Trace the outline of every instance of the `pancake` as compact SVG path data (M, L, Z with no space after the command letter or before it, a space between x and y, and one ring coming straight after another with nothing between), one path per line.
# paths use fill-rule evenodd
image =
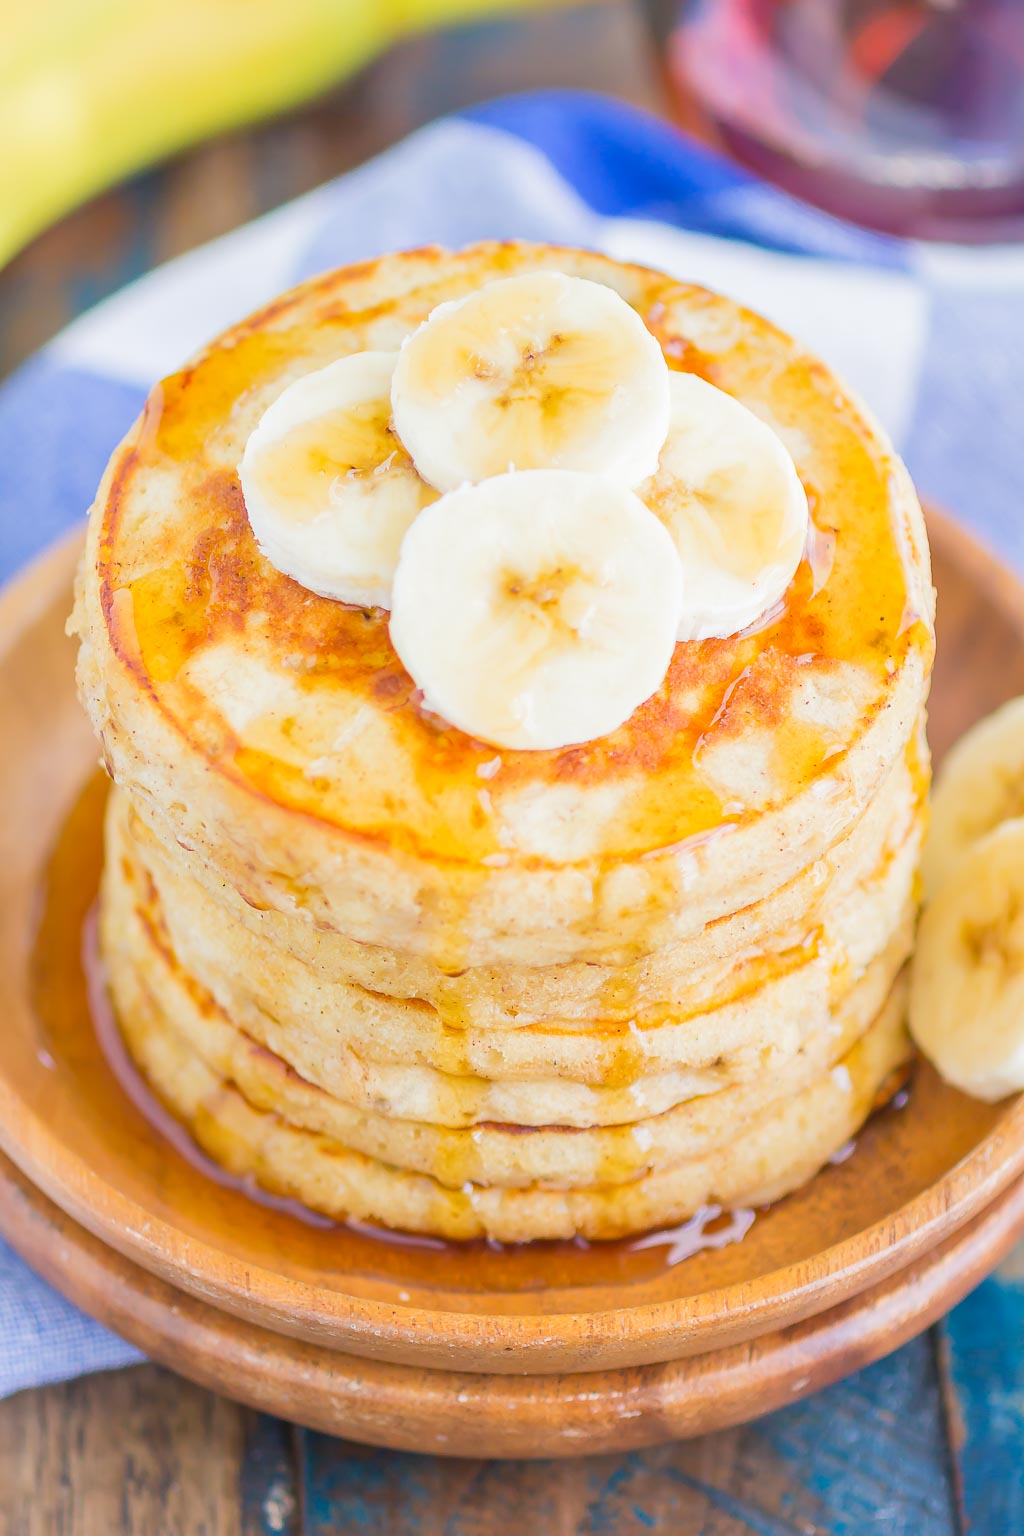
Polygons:
M828 1030L834 1010L901 929L897 968L909 950L908 932L922 831L920 817L900 847L886 850L871 880L829 911L827 926L814 930L793 953L757 959L736 970L724 996L689 1014L665 1007L638 1015L626 1026L614 1023L525 1025L514 1029L452 1029L423 1003L402 1003L348 986L318 982L301 963L237 926L187 877L170 883L157 874L131 838L126 800L115 794L110 801L105 909L107 960L127 950L127 963L150 966L156 941L246 1034L283 1057L298 1073L348 1104L463 1124L467 1104L482 1118L524 1120L541 1112L580 1125L604 1123L624 1101L633 1114L782 1069L814 1033Z
M667 1009L693 1014L707 1008L721 992L735 991L737 967L748 963L764 967L780 956L796 960L858 889L872 880L882 862L919 832L927 801L928 759L923 716L908 748L853 829L793 881L755 905L719 920L694 937L622 965L575 962L560 966L471 967L450 975L423 957L360 943L311 922L307 917L254 908L226 881L197 888L193 855L175 843L163 845L133 811L129 812L131 842L160 890L177 943L188 948L212 989L211 969L244 970L264 998L277 991L277 968L293 956L302 969L291 980L302 992L330 990L330 1028L337 1029L338 1013L365 1016L365 1050L384 1038L386 1001L396 1000L403 1015L421 1022L431 1017L415 1005L427 1002L437 1015L442 1056L457 1048L469 1030L480 1031L481 1048L507 1059L517 1048L514 1041L492 1038L497 1031L555 1020L566 1051L574 1050L569 1032L572 1025L625 1024L663 1017ZM852 924L843 936L855 964L870 957ZM712 1059L728 1046L710 1037L705 1048ZM244 967L232 963L234 948L245 948ZM352 987L358 989L351 1005L344 1002ZM258 940L256 949L246 942L246 933ZM471 1069L491 1075L481 1064Z
M166 1022L155 996L130 969L117 1003L128 1048L156 1093L213 1159L239 1177L253 1177L262 1188L294 1198L336 1220L353 1219L455 1239L486 1237L506 1242L579 1236L598 1240L683 1221L707 1205L759 1205L778 1199L807 1180L855 1133L871 1110L897 1088L912 1053L905 1027L905 984L901 977L877 1018L838 1065L786 1101L784 1109L739 1129L727 1142L704 1157L663 1167L628 1181L556 1190L539 1183L520 1188L467 1183L455 1188L350 1149L332 1137L294 1125L282 1112L256 1108L238 1087L214 1069Z
M604 1238L686 1219L708 1202L754 1204L779 1197L815 1172L899 1081L909 1059L902 970L912 942L929 775L923 716L933 652L933 595L921 512L905 472L877 425L818 361L759 317L708 291L592 254L544 246L483 244L455 254L432 248L325 274L242 321L156 390L112 460L93 507L70 628L79 638L78 682L115 783L107 818L99 936L115 1011L129 1051L163 1100L222 1165L326 1214L452 1238ZM360 349L395 350L440 301L470 293L492 278L545 268L586 276L620 291L660 343L669 367L697 374L743 402L775 428L793 455L812 513L805 555L782 600L737 636L677 644L663 686L622 727L600 740L555 751L494 751L431 714L396 656L385 613L319 598L269 565L249 529L236 468L252 427L289 382Z
M215 892L226 882L257 906L296 915L355 941L425 957L441 968L624 960L700 936L709 924L758 902L797 877L850 831L909 744L926 691L933 646L933 600L921 512L905 472L878 428L825 368L760 318L706 291L587 253L516 244L404 253L314 279L233 329L157 390L111 462L93 511L71 628L80 636L79 683L113 776L164 844L183 843L196 876ZM389 643L386 616L318 598L274 570L255 548L234 470L250 429L286 382L356 349L396 347L440 300L466 294L493 277L545 267L590 277L614 286L643 316L673 366L698 373L770 420L792 450L813 509L814 536L780 610L741 636L678 645L664 685L622 728L601 740L558 751L496 754L427 713Z
M511 1187L541 1181L553 1188L624 1182L652 1169L705 1157L735 1136L738 1125L751 1129L765 1115L784 1118L792 1098L844 1057L877 1017L908 954L912 922L909 902L884 951L849 990L833 1016L784 1060L774 1060L734 1086L696 1096L636 1123L602 1126L595 1115L584 1128L532 1119L508 1125L487 1120L459 1130L409 1117L388 1100L378 1109L351 1106L298 1073L294 1060L287 1061L240 1028L180 964L150 908L135 901L126 910L108 899L103 910L104 943L114 1004L120 1018L131 1016L138 986L144 988L155 1028L174 1035L182 1048L195 1053L219 1076L232 1083L253 1107L281 1114L290 1124L329 1136L347 1148L399 1168L426 1173L444 1185L459 1189L466 1181ZM451 1080L448 1095L460 1105L468 1099L487 1102L500 1085ZM557 1088L543 1082L518 1085L524 1104L557 1107Z

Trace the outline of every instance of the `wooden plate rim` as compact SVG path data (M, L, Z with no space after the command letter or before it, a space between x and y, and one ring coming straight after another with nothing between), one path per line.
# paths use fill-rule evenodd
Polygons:
M66 1297L163 1364L212 1390L311 1428L391 1449L454 1456L551 1458L630 1450L726 1428L803 1398L888 1354L928 1327L983 1279L1024 1232L1024 1181L1018 1181L957 1232L906 1267L834 1308L746 1344L734 1344L687 1360L576 1374L499 1375L431 1369L370 1359L284 1336L227 1313L162 1281L74 1222L5 1159L0 1158L0 1231L18 1252Z

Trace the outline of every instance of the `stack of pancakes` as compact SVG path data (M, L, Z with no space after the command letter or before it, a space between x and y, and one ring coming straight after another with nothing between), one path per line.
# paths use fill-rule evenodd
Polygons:
M800 1185L840 1148L896 1083L909 1057L901 972L911 944L929 775L922 716L933 650L933 604L922 516L904 470L876 426L818 361L758 317L709 292L580 251L488 244L455 255L430 248L327 274L242 322L156 391L109 467L92 514L72 625L80 638L79 681L112 777L100 935L114 1008L130 1052L155 1091L224 1166L326 1214L454 1238L610 1237L686 1219L707 1204L760 1204ZM672 366L694 371L741 399L783 436L808 492L813 525L806 558L779 608L733 638L679 644L663 688L610 737L558 751L497 752L429 714L389 643L387 615L319 598L276 571L257 550L235 472L249 431L286 383L351 351L395 348L435 306L500 275L551 267L611 284L641 313Z

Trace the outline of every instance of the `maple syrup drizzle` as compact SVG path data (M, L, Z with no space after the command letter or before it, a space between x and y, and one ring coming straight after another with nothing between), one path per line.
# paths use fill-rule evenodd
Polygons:
M820 527L812 516L809 520L805 557L811 572L811 584L810 597L815 598L823 590L831 574L836 556L838 535L835 529Z
M111 1005L98 946L97 893L102 853L101 827L107 785L101 772L90 781L67 819L48 868L34 963L37 1008L44 1025L63 1016L65 1023L47 1030L36 1051L46 1070L60 1070L64 1060L97 1054L114 1079L116 1089L137 1112L158 1141L204 1180L241 1197L248 1203L298 1222L327 1246L319 1254L326 1268L428 1284L469 1283L473 1289L537 1291L647 1282L693 1257L743 1240L755 1213L706 1207L687 1222L633 1238L594 1242L582 1238L515 1244L486 1240L456 1242L378 1227L361 1221L337 1223L292 1199L264 1190L252 1176L236 1176L210 1159L150 1087L127 1051ZM67 945L67 933L79 931L80 944Z
M627 1254L664 1249L663 1264L669 1269L700 1252L717 1250L744 1239L757 1214L747 1207L725 1212L717 1203L703 1207L684 1223L610 1243L593 1243L579 1236L563 1244L509 1244L490 1239L463 1244L422 1234L393 1230L353 1218L340 1224L290 1197L278 1195L261 1187L253 1175L235 1175L211 1159L153 1091L129 1053L114 1015L98 941L98 914L95 902L90 908L82 929L81 962L86 981L91 1023L101 1052L123 1093L157 1134L196 1171L225 1189L232 1189L257 1205L282 1213L320 1230L334 1230L338 1228L392 1248L440 1253L466 1251L482 1248L495 1255L531 1248L549 1249L564 1246L582 1253L602 1248L622 1248ZM40 1051L41 1060L50 1053Z
M111 628L130 662L169 690L195 651L259 613L268 614L309 685L365 687L393 723L415 768L428 824L421 834L433 853L473 859L496 856L490 823L456 825L463 806L449 786L470 782L469 804L476 813L481 766L492 754L426 717L390 651L384 620L304 595L297 602L292 583L262 569L254 554L236 481L220 442L240 398L306 355L314 366L336 351L329 314L314 325L240 331L233 343L159 385L150 398L136 458L192 465L190 491L209 511L209 532L186 555L135 579L112 568ZM866 453L839 435L842 493L865 511L859 523L844 521L841 548L834 529L811 522L804 562L789 598L729 642L710 642L689 653L693 677L684 676L681 647L677 683L703 687L704 704L682 725L669 695L651 704L642 726L651 792L630 828L631 844L601 850L609 867L623 857L655 861L733 831L744 807L723 801L702 781L698 759L711 731L728 713L729 696L763 654L786 657L792 666L839 658L883 668L908 647L921 617L906 587L905 554L874 537L888 511L875 497ZM273 1211L316 1228L324 1262L348 1270L393 1275L406 1250L415 1251L417 1283L456 1278L484 1289L506 1285L525 1290L644 1280L702 1252L743 1241L755 1213L707 1207L682 1225L623 1241L598 1243L459 1244L379 1229L362 1223L333 1224L297 1203L268 1193L212 1163L154 1095L130 1060L109 1004L96 947L96 923L86 918L81 963L66 940L94 901L100 863L99 798L89 789L99 808L68 820L87 844L84 854L71 848L67 828L55 855L47 896L77 872L88 877L61 900L73 923L46 920L52 985L69 1021L40 1050L40 1060L57 1070L65 1052L85 1056L97 1045L122 1091L157 1136L201 1176ZM327 816L339 812L294 764L297 747L283 731L256 746L225 734L222 768L240 773L263 793ZM431 915L439 955L453 976L464 967L469 895L454 886L443 910ZM572 780L632 771L633 740L626 732L615 760L600 743L562 754L552 766ZM784 780L797 786L821 766L828 743L809 736L787 740ZM400 832L370 805L358 831L400 842ZM701 359L692 344L671 338L665 352L695 369ZM635 1044L624 1040L617 1071L634 1071ZM503 763L502 775L522 783L526 770ZM814 380L792 380L798 397L817 388ZM828 497L814 495L813 508L828 512ZM85 976L89 1004L78 1001Z
M679 648L667 685L638 714L638 722L602 742L551 754L513 754L504 762L494 814L479 815L479 770L494 754L425 713L388 640L386 617L311 597L257 559L234 470L236 411L301 358L313 366L332 359L356 318L325 304L314 322L298 313L248 321L224 345L156 388L147 404L143 437L117 496L130 505L134 475L154 461L184 478L196 515L194 544L172 547L146 572L110 570L111 621L116 644L146 674L173 715L178 674L195 654L234 632L252 634L256 655L272 631L274 654L288 654L297 689L318 689L334 708L334 691L367 698L398 757L410 767L409 805L399 814L372 775L360 802L304 772L310 756L291 731L306 715L250 723L243 741L228 732L214 749L223 772L238 775L260 793L366 837L465 865L469 882L481 861L509 858L502 842L502 799L528 791L537 774L586 789L592 781L631 784L641 766L648 790L602 830L592 857L611 866L623 858L672 856L680 844L741 816L744 808L704 779L698 762L729 679L766 657L769 688L792 684L791 669L810 657L827 669L835 659L880 672L925 638L915 632L926 625L908 583L909 533L889 525L897 495L841 398L822 405L820 376L768 348L781 398L784 417L818 423L807 474L811 518L803 563L783 601L738 636ZM636 301L669 353L722 387L764 394L759 331L739 324L727 357L705 356L690 342L667 333L661 281ZM772 762L781 796L797 791L827 764L832 743L806 731ZM467 963L462 919L471 895L454 887L444 909L428 914L436 955L452 971ZM747 706L757 713L772 703L755 689ZM119 514L115 497L106 513L113 534Z

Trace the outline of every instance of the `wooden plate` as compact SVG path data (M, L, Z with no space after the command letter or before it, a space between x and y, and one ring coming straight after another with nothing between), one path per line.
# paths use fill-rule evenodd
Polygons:
M493 1373L595 1370L675 1359L736 1343L833 1307L913 1263L978 1214L1024 1169L1024 1103L989 1106L970 1101L920 1070L906 1108L878 1116L861 1135L855 1155L758 1218L743 1242L672 1266L667 1251L601 1243L586 1253L567 1245L534 1245L501 1253L455 1245L438 1249L395 1246L344 1228L320 1230L209 1179L173 1150L121 1092L89 1025L77 962L81 921L94 893L98 854L96 793L79 798L96 760L96 748L74 695L71 645L63 636L75 543L58 547L0 598L0 972L7 980L5 1040L0 1072L0 1145L38 1187L78 1222L154 1274L246 1321L379 1360ZM949 520L931 517L940 601L940 660L933 696L933 740L940 750L974 719L1024 687L1024 594L1015 580ZM48 855L77 801L62 860L46 893Z
M180 1374L267 1412L346 1438L397 1449L457 1456L550 1457L624 1451L721 1429L795 1401L895 1349L938 1318L997 1264L1024 1229L1024 1184L1019 1180L959 1231L894 1275L825 1313L753 1341L667 1364L554 1376L511 1376L436 1370L366 1359L282 1335L241 1320L169 1286L87 1233L37 1191L6 1159L0 1158L0 1227L26 1259L71 1299Z

